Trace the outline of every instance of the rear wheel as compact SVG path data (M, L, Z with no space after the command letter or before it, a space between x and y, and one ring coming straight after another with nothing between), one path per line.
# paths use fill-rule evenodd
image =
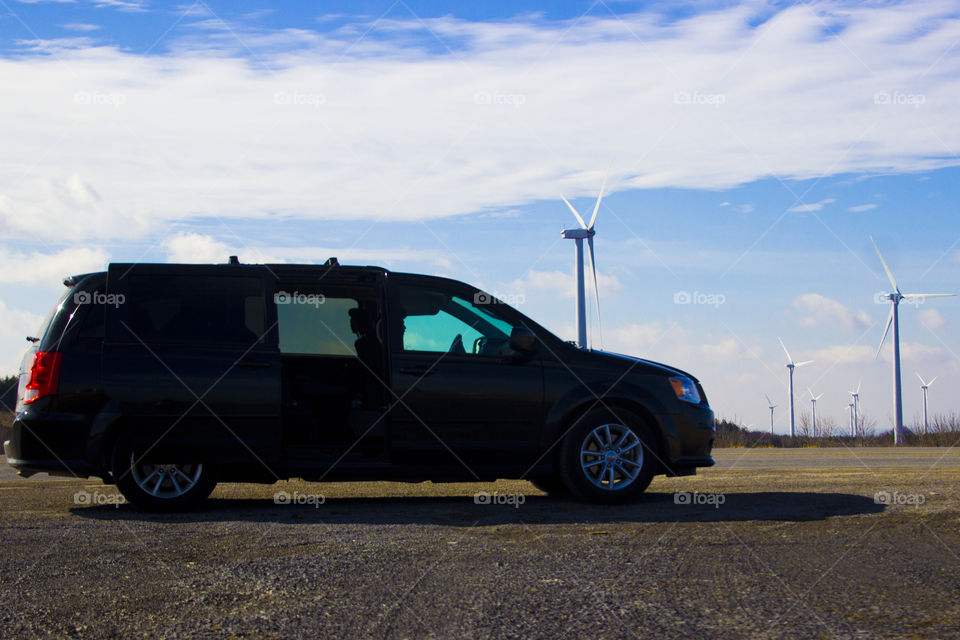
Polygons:
M150 511L178 511L194 507L207 498L216 486L217 481L214 468L199 462L187 463L162 463L152 460L148 461L141 458L124 439L115 446L112 458L112 474L119 489L126 499L139 508Z
M564 439L560 456L559 465L564 484L575 497L591 502L611 504L625 503L638 499L650 484L657 468L657 453L656 440L650 428L636 415L626 410L619 409L615 411L601 410L592 411L579 419Z

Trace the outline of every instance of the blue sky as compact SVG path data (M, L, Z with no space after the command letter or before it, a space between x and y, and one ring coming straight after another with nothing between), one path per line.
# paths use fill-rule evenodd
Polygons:
M574 223L559 194L588 211L609 166L610 181L596 227L604 347L682 366L701 378L718 413L759 427L769 425L764 393L777 402L776 431L787 430L783 339L796 359L816 359L797 373L797 388L823 394L817 414L846 425L847 391L863 378L863 411L883 429L891 420L889 349L873 359L889 309L874 296L889 287L869 238L874 236L905 292L960 292L960 168L960 4L947 2L859 3L450 3L15 1L0 2L0 108L5 126L0 156L0 364L10 373L65 274L102 268L109 261L220 261L233 252L246 261L342 261L453 276L501 295L564 337L573 338L572 247L558 232ZM939 378L929 393L932 412L957 411L954 391L960 383L960 301L950 298L902 308L905 418L910 423L920 407L916 371ZM703 304L678 304L686 293Z

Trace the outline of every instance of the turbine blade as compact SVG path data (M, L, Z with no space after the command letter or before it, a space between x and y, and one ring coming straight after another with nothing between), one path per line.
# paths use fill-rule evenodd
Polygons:
M600 306L597 274L596 270L594 244L592 235L587 237L587 241L590 257L591 268L593 277L598 327L598 334L602 348L602 329L600 313Z
M571 211L574 215L582 228L586 229L587 227L583 219L577 211L569 201L561 194L561 197Z
M598 213L602 198L604 194L605 188L610 172L609 166L605 175L603 182L588 226L586 227L589 229L593 229Z
M788 363L793 363L792 357L790 355L782 340L778 336L778 341L779 341L788 359Z
M893 321L894 307L892 304L886 327L879 345L875 356L875 360L878 358L883 346L888 333Z
M956 296L958 294L903 294L904 299L908 299L908 300L929 298L948 297Z
M887 276L895 291L899 291L899 289L895 279L887 265L880 251L871 235L870 239L880 259Z
M808 392L810 396L810 397L815 399L814 395L811 389L808 386Z
M935 376L931 381L927 383L927 385L928 387L932 386L932 385L937 378L937 376Z
M808 360L810 361L805 361L797 363L795 363L794 367L799 367L815 362L812 360Z
M772 401L771 400L767 394L764 394L766 399L768 403L768 405L772 405Z
M862 382L862 377L861 377L858 382L857 388L856 389L856 393L859 394L861 388Z
M915 372L922 385L927 386L928 386L928 383L925 382L918 372Z

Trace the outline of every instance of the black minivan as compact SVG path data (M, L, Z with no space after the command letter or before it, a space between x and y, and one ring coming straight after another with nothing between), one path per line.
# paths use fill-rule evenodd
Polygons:
M713 415L700 384L688 373L654 362L577 347L562 340L499 299L459 281L365 266L340 266L334 258L323 265L241 264L233 257L228 265L111 264L107 271L66 278L66 289L27 352L21 369L15 422L1 434L8 462L26 476L39 472L104 479L141 509L178 510L205 500L217 482L271 482L294 477L308 480L479 481L522 477L548 493L603 503L622 503L638 498L656 474L692 475L697 467L712 466Z

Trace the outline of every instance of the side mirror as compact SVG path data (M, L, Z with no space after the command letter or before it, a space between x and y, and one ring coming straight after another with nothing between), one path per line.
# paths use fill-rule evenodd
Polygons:
M509 342L509 345L512 350L521 354L529 355L536 351L536 344L537 340L536 335L526 327L518 326L512 329Z

